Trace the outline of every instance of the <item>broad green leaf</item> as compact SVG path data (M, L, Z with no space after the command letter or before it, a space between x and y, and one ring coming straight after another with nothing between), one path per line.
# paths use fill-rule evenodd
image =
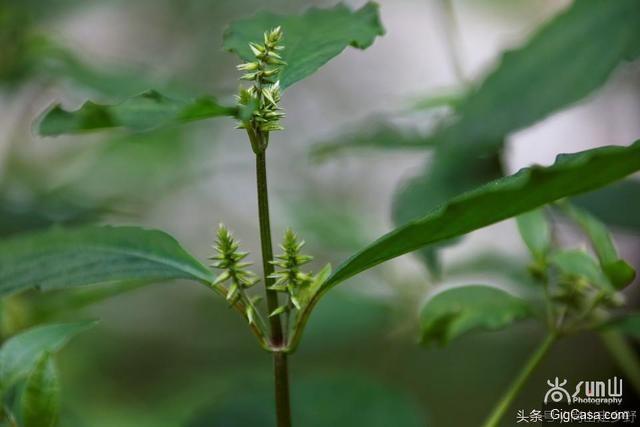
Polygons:
M312 160L320 162L341 154L346 151L357 151L365 149L380 149L384 150L407 149L425 149L424 141L426 137L415 131L403 129L399 127L386 122L385 123L382 118L378 124L368 121L362 125L362 128L350 133L346 133L327 141L317 143L312 146L311 153Z
M445 345L454 339L468 332L479 330L499 330L514 322L531 316L531 310L527 301L512 295L500 289L482 285L470 285L447 289L434 295L422 308L421 317L422 342L427 345L434 343Z
M588 191L608 184L640 170L640 140L629 147L609 146L558 157L554 165L548 167L534 166L522 170L515 175L499 179L455 198L431 212L425 212L424 216L394 230L353 256L336 269L324 286L325 290L361 272L392 258L411 252L424 246L460 236L511 217L524 213L561 198Z
M52 356L48 353L44 353L40 358L26 380L25 386L20 399L21 418L23 427L53 427L57 425L60 406L60 389L58 377Z
M568 9L540 29L524 46L504 54L500 63L484 82L463 101L457 110L459 119L437 132L432 138L445 146L456 145L461 149L471 146L476 150L491 152L499 147L495 146L504 136L531 125L585 97L602 85L622 61L636 59L640 53L640 2L633 0L606 1L598 0L580 0L574 2Z
M600 190L573 198L571 202L582 208L587 210L602 221L610 226L621 227L640 234L640 190L640 181L633 179L629 179L614 184Z
M543 209L537 209L518 216L516 218L519 231L526 245L536 260L543 261L551 247L551 230L547 219Z
M280 25L284 31L284 49L281 55L288 65L281 70L280 79L281 87L286 88L312 74L334 57L338 55L348 46L365 49L372 45L376 37L385 34L379 18L378 5L374 3L369 3L354 12L342 3L331 9L322 9L312 8L298 16L285 16L263 11L250 18L237 21L231 24L224 34L224 48L239 55L244 61L252 61L254 57L249 47L249 42L262 42L264 32Z
M72 111L65 110L58 104L49 109L40 120L38 127L39 133L44 136L53 136L105 129L116 128L125 128L135 131L146 131L161 127L174 125L221 116L236 116L239 112L237 108L221 106L213 97L206 96L190 101L178 100L167 97L155 91L148 91L144 93L126 100L120 104L108 105L99 104L89 101L82 105L78 110Z
M562 205L564 210L573 220L577 222L587 235L589 237L602 269L616 289L620 289L630 284L635 279L635 270L625 261L619 258L617 251L611 236L607 230L606 226L588 212L566 203Z
M54 353L61 349L71 338L96 324L93 320L73 323L53 324L35 327L12 337L4 343L0 350L0 392L7 390L18 380L25 377L31 371L38 360L43 353Z
M14 238L0 243L0 295L6 295L26 289L37 287L46 290L122 281L158 281L174 279L188 279L208 284L214 279L212 273L182 248L176 240L164 232L133 227L101 227L89 226L75 229L57 229Z
M558 251L550 256L550 262L558 268L563 275L574 279L583 278L593 285L604 290L610 290L612 286L597 263L587 252L576 249Z

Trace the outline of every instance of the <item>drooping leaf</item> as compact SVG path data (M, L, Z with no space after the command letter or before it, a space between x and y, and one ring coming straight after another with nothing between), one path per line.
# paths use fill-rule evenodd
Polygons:
M599 288L605 290L611 290L611 285L607 278L602 271L597 263L587 252L577 249L571 249L569 250L564 250L554 253L550 258L550 262L558 268L562 274L570 278L584 278L590 283Z
M628 179L599 190L573 198L572 203L588 211L610 226L625 228L636 233L640 233L640 190L640 181L633 179Z
M263 11L250 18L237 21L231 24L224 34L224 48L239 55L245 61L253 60L254 56L249 47L249 42L261 42L265 31L278 26L283 27L285 48L282 52L283 59L287 64L280 73L281 88L286 88L312 74L334 57L338 55L348 46L365 49L372 45L376 37L385 34L379 18L378 4L369 3L354 12L342 3L331 9L322 9L312 8L301 15L285 16Z
M581 0L573 2L572 6L545 25L522 47L504 54L500 63L476 91L472 92L457 108L458 120L443 128L432 137L448 150L452 146L465 147L492 153L504 136L531 125L585 97L602 85L622 61L636 59L640 53L640 3L635 0L623 0L612 2L597 0Z
M543 209L539 209L520 215L516 217L519 232L528 248L536 260L543 261L551 247L551 230L547 219Z
M4 343L0 350L0 392L7 390L18 380L25 377L32 369L43 353L54 353L61 349L71 338L96 324L93 320L73 323L53 324L35 327L12 337Z
M586 211L569 204L563 204L564 211L582 228L589 238L600 263L601 268L616 289L621 289L630 284L635 279L635 270L625 261L620 258L612 238L604 224Z
M60 389L58 377L52 356L48 353L44 353L40 358L26 380L25 386L20 399L21 418L23 427L55 427L58 422L58 418L60 407Z
M357 151L365 149L380 149L384 150L409 149L426 149L424 142L426 137L418 132L384 122L374 123L368 123L363 124L363 128L353 132L342 134L330 140L318 143L313 146L310 153L313 160L320 162L341 154L346 151Z
M114 128L125 128L135 131L146 131L161 127L174 125L221 116L234 116L239 113L237 108L221 106L213 97L206 96L190 101L186 101L169 98L155 91L148 91L137 96L130 98L119 104L109 105L98 104L88 101L75 111L67 111L57 104L48 110L40 120L38 127L39 133L44 136L53 136Z
M434 295L422 308L421 317L422 342L428 345L432 343L444 345L463 334L476 330L496 330L504 328L514 322L531 316L531 310L527 301L512 295L507 292L497 288L481 285L470 285L447 289Z
M175 279L187 279L211 284L213 277L212 273L183 249L175 239L163 232L132 227L101 227L89 226L75 229L57 229L14 238L0 243L0 296L35 287L48 290L120 281L159 281Z
M459 236L531 210L564 197L588 191L608 184L640 170L640 140L629 147L604 147L573 154L559 156L554 165L547 167L534 166L522 170L514 175L497 180L453 199L418 219L394 230L350 258L337 268L324 286L325 290L350 277L392 258L411 252L424 246Z

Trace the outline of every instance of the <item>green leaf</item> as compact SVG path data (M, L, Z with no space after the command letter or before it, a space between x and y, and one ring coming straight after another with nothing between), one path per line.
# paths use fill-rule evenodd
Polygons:
M35 327L10 338L3 345L0 349L0 391L5 391L20 379L27 376L43 353L51 353L56 352L64 346L71 338L95 325L96 321L82 321L84 322L53 324Z
M607 278L602 271L597 263L587 252L575 248L570 250L565 250L555 253L550 256L550 262L554 265L566 276L574 279L583 278L593 285L603 290L611 290L611 285Z
M447 289L434 295L424 306L421 313L422 343L427 344L436 343L443 345L468 332L478 330L499 330L518 320L526 318L531 316L531 309L526 301L497 288L481 285L469 285L465 286Z
M56 370L52 356L48 353L44 353L37 362L34 368L29 375L20 399L20 405L22 417L22 427L53 427L57 425L59 412L60 400L60 388Z
M190 101L186 101L169 98L155 91L148 91L137 96L130 98L119 104L109 105L98 104L88 101L77 110L73 111L64 110L59 104L55 105L44 114L38 125L38 132L44 136L53 136L105 129L116 128L125 128L135 131L146 131L161 127L174 125L221 116L234 116L238 114L237 108L221 106L213 97L206 96Z
M346 151L359 151L365 149L380 149L385 150L408 149L426 149L424 142L426 137L415 131L403 129L390 123L384 122L383 119L378 119L377 122L369 121L362 124L361 128L353 132L340 135L330 140L318 143L313 145L310 153L312 160L320 162L339 155Z
M602 328L607 330L612 329L630 336L640 339L640 313L632 313L625 316L620 317L604 324Z
M598 188L640 170L640 140L629 147L609 146L558 157L555 164L549 167L534 166L522 170L514 175L497 180L453 199L422 217L387 234L340 265L324 285L325 290L359 273L390 259L411 252L424 246L456 237L537 208L558 199Z
M263 11L250 18L234 22L224 33L224 48L239 55L245 61L252 61L254 57L249 47L249 42L261 42L265 31L278 26L283 27L285 48L282 52L283 60L289 64L282 69L280 76L281 87L286 88L312 74L334 57L338 55L349 45L361 49L365 49L372 45L376 37L385 34L379 18L378 4L368 3L357 11L350 10L347 6L340 4L331 9L323 9L311 8L302 15L296 16L285 16Z
M471 93L457 108L459 119L437 132L432 138L445 145L456 145L462 148L471 146L489 152L494 151L504 136L531 125L585 97L601 86L622 61L635 59L640 53L640 3L636 0L603 1L598 0L575 0L571 7L544 26L521 48L505 53L496 69L489 75L479 88Z
M621 227L640 234L640 196L640 181L632 179L628 179L591 193L572 198L572 203L582 208L587 210L610 226Z
M47 290L120 281L160 281L174 279L188 279L210 284L213 280L212 273L182 248L176 240L164 232L133 227L101 227L90 226L74 229L57 229L14 238L0 243L0 296L35 287Z
M544 260L551 247L551 230L543 209L537 209L516 217L516 219L519 231L526 245L536 260L540 261Z
M633 282L635 275L635 270L625 261L619 258L617 251L611 236L607 230L606 226L588 212L566 203L562 205L564 211L575 221L579 224L589 238L598 257L600 265L602 269L616 289L621 289Z

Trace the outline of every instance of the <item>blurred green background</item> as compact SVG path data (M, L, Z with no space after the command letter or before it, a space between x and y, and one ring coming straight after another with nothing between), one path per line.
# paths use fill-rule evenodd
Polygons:
M61 224L92 222L142 225L167 230L202 260L209 256L218 222L228 225L257 261L259 251L253 158L245 136L228 121L207 121L145 134L117 132L41 139L32 132L33 121L55 100L74 108L88 98L114 102L152 87L183 96L209 91L230 101L238 86L237 58L221 50L222 34L229 22L263 9L289 13L336 4L330 1L244 0L0 0L0 237ZM396 189L419 171L425 157L411 150L359 150L319 161L310 154L314 143L332 139L375 115L395 116L421 99L443 93L485 75L504 49L521 44L530 34L569 3L557 0L462 0L454 2L454 20L439 0L382 0L381 15L388 34L363 53L352 49L285 94L286 131L273 136L269 156L273 232L277 239L289 224L305 238L319 265L338 261L392 227L391 207ZM445 349L418 346L418 310L435 282L512 284L505 277L513 270L526 281L527 253L511 220L476 233L441 252L442 276L429 274L418 257L406 256L352 281L333 292L319 305L291 367L294 419L304 426L472 426L480 423L544 333L540 325L525 322L503 332L482 333L460 339ZM271 359L257 347L243 322L222 301L196 285L176 282L142 287L131 285L62 294L22 294L3 303L2 332L4 336L50 318L100 318L100 326L75 340L57 358L63 378L64 427L219 427L272 426ZM556 154L607 144L627 144L640 134L640 75L637 64L617 71L597 93L564 112L510 137L504 157L509 172L534 163L550 164ZM561 341L535 375L512 409L539 408L549 378L602 379L621 374L595 336L584 334ZM615 211L621 217L614 233L624 258L640 267L640 241L637 220ZM402 124L425 132L443 112L401 117ZM575 243L576 231L559 223L562 241ZM638 283L628 289L629 304L638 307ZM628 202L640 200L640 194L631 189ZM347 1L354 8L362 1Z

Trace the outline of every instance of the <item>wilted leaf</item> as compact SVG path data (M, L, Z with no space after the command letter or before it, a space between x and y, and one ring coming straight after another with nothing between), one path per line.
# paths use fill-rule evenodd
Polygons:
M224 48L239 55L244 61L252 61L254 57L249 47L249 42L262 42L264 32L280 25L284 31L284 49L282 53L283 60L289 64L281 70L280 81L282 87L286 88L312 74L334 57L338 55L349 45L363 50L372 45L376 37L385 34L378 13L378 4L369 3L357 11L352 11L342 3L331 9L323 9L311 8L302 15L296 16L285 16L263 11L250 18L234 22L224 33Z
M539 209L517 216L516 218L519 231L525 243L535 259L540 261L544 260L551 247L551 230L547 219L543 209Z
M121 281L158 281L174 279L188 279L205 283L211 283L213 279L212 273L181 247L175 239L163 232L132 227L96 227L90 226L74 229L57 229L35 234L20 236L0 243L0 295L5 295L29 288L38 287L45 290Z
M608 184L640 170L640 141L628 147L604 147L569 155L560 155L555 164L549 167L534 166L522 170L514 175L497 180L455 198L420 218L394 230L353 256L336 269L324 286L325 290L350 277L385 261L413 251L424 246L466 234L472 231L531 210L561 198L588 191Z
M44 353L40 358L26 380L25 386L20 399L21 417L23 427L53 427L57 425L60 406L60 388L56 370L52 356L48 353Z
M587 212L568 204L563 204L564 211L575 221L576 221L588 236L597 255L601 268L616 289L621 289L630 284L635 279L635 270L625 261L619 258L617 251L611 236L605 226L596 218Z
M10 338L3 345L0 349L0 393L7 390L18 380L25 377L32 369L43 353L54 353L63 347L71 338L96 324L93 320L75 323L53 324L35 327Z
M445 290L434 295L424 306L421 313L422 342L426 344L436 343L444 345L463 334L476 330L496 330L504 328L515 321L529 317L531 313L531 309L526 301L497 288L481 285L470 285Z
M149 91L140 95L130 98L119 104L109 105L98 104L88 101L77 110L73 111L64 110L60 105L56 105L47 111L41 119L37 129L42 136L50 136L113 128L125 128L136 131L147 131L152 129L216 117L225 116L234 116L238 114L237 108L221 106L213 97L206 96L190 101L186 101L169 98L155 91Z

